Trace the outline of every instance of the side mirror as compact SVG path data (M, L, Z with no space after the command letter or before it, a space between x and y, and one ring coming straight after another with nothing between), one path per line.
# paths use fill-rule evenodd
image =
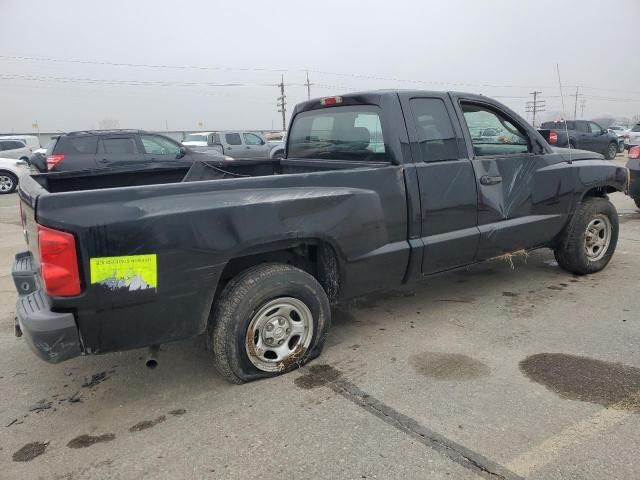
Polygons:
M181 146L179 152L178 158L182 158L183 157L188 153L189 153L189 149L185 146Z

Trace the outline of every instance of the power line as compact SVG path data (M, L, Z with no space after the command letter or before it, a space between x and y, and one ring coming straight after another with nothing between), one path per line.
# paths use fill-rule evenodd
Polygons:
M463 87L506 88L554 88L553 86L531 85L514 85L504 84L447 82L397 78L365 74L359 74L321 70L279 68L245 67L211 66L187 65L145 64L126 62L116 62L44 57L38 57L15 55L0 55L0 59L24 61L59 63L136 68L172 69L187 70L214 71L266 72L285 73L294 72L338 76L371 80L386 81L415 84ZM632 91L580 85L581 88L606 91L640 94L640 91Z

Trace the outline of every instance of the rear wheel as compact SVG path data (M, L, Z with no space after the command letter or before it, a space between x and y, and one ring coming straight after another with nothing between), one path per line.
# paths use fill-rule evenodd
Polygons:
M613 142L612 141L609 145L605 155L606 160L611 160L615 158L617 154L618 148L617 143Z
M330 310L327 295L316 279L304 271L286 264L263 264L251 268L238 275L227 284L214 308L207 335L208 346L217 369L231 383L242 383L261 378L274 376L296 369L320 354L330 323Z
M616 209L608 199L587 197L579 206L559 245L554 251L557 262L564 269L572 273L580 275L598 272L607 266L616 248L619 229L618 215Z
M635 199L634 197L634 201L638 209L640 209L640 197L636 197Z
M9 194L15 191L18 184L18 180L16 176L11 173L7 172L0 172L0 194Z

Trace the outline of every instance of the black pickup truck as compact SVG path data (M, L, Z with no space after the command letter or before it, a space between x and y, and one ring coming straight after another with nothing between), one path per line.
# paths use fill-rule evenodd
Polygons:
M161 344L205 333L215 367L230 381L238 383L290 371L320 354L330 323L330 305L342 300L521 250L551 247L561 268L579 275L603 270L613 256L618 236L618 216L606 194L627 189L628 171L589 152L551 148L540 134L515 113L487 97L468 94L415 91L378 91L312 100L298 105L293 112L284 159L225 162L196 162L190 169L160 168L154 171L65 172L28 177L20 185L21 214L29 251L18 254L12 271L18 292L16 329L41 358L54 363L79 355L98 354Z

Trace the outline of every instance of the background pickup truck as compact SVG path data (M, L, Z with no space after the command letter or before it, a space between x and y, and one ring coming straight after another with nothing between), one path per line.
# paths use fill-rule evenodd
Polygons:
M581 149L600 153L604 155L607 160L614 159L619 149L619 144L617 135L603 128L595 122L582 120L574 120L572 121L566 121L566 127L564 121L554 122L545 122L541 124L540 129L550 130L549 143L555 146L562 147L568 147L574 149Z
M590 152L552 149L538 132L508 108L486 97L468 94L415 91L381 91L312 100L298 105L292 115L285 159L226 162L197 162L190 168L159 168L153 172L53 173L28 177L20 185L21 214L29 250L17 255L12 274L19 294L16 327L39 357L54 363L82 354L98 354L161 344L205 333L215 367L230 381L237 383L290 371L320 354L329 327L331 303L517 251L544 247L552 248L561 267L578 275L601 271L613 256L618 236L618 216L606 194L627 188L627 171Z
M183 142L183 145L190 147L198 151L208 152L213 150L236 159L279 158L284 157L284 146L283 142L269 142L260 132L232 131L218 131L216 132L202 132L189 134Z

